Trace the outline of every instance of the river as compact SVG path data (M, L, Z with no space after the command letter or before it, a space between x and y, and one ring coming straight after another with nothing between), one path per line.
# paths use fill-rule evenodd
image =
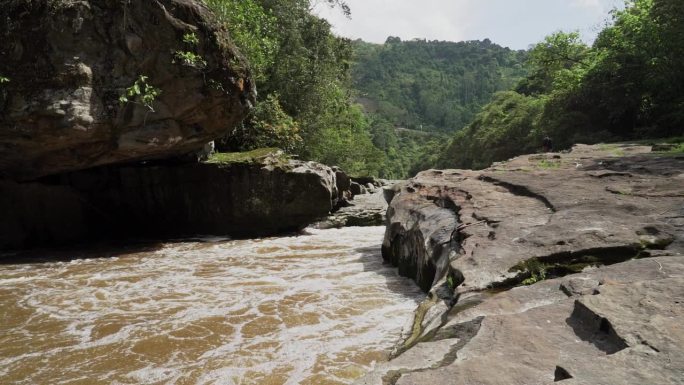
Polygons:
M369 370L375 363L384 361L423 295L413 283L397 276L395 268L383 265L379 250L384 227L321 230L307 229L304 235L250 240L203 239L160 244L152 248L125 248L116 252L98 247L58 261L0 264L0 384L137 384L306 385L349 384Z

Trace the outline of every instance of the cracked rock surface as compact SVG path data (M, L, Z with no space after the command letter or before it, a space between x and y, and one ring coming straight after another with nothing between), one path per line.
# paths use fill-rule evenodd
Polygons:
M452 170L423 172L396 189L388 210L388 226L383 246L383 257L398 266L400 273L416 280L431 296L420 308L406 342L397 351L395 360L360 380L359 384L553 384L684 384L684 376L684 206L684 157L653 155L649 146L577 146L569 153L522 156L482 171ZM455 340L448 353L435 349L434 356L419 363L396 365L402 357L427 343ZM430 311L438 303L442 311Z

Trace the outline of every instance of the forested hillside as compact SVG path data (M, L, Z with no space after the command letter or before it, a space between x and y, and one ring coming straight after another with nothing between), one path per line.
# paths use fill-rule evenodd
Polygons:
M219 146L224 150L248 150L259 147L279 147L303 157L342 167L351 173L401 179L427 167L479 168L515 155L539 150L542 138L550 135L556 148L566 148L575 143L680 135L684 124L684 3L677 0L628 0L625 10L613 12L613 21L599 35L592 47L582 42L577 33L557 32L527 51L513 51L486 40L455 43L423 40L403 41L392 36L382 45L334 37L328 22L311 14L309 0L205 0L229 29L234 40L249 60L260 96L250 117ZM350 11L342 1L326 1L344 14Z
M229 30L234 41L249 61L259 93L257 103L249 118L218 146L225 151L249 150L260 147L279 147L293 154L332 165L339 165L352 174L379 175L387 162L384 153L372 143L368 123L359 106L353 103L349 83L349 70L352 58L351 41L332 35L328 22L311 14L309 0L205 0L206 4L212 9ZM344 14L349 12L348 6L338 0L326 0Z
M426 131L451 132L458 130L470 123L480 108L490 101L493 93L511 88L526 74L522 64L526 56L526 51L515 51L493 44L489 40L461 42L428 41L422 40L402 41L396 37L389 37L385 44L372 44L358 40L354 42L355 62L353 69L354 86L359 92L359 100L367 111L375 113L396 126Z
M365 113L356 100L360 93L353 88L351 75L352 67L359 69L359 59L364 54L356 49L365 45L332 35L328 22L311 14L309 0L204 0L229 30L236 44L249 60L259 94L256 106L247 120L218 144L222 151L239 151L265 147L279 147L293 154L332 165L338 165L353 175L369 175L387 178L403 178L409 176L419 162L435 162L437 153L433 150L448 139L443 135L394 130L396 122L381 114ZM328 4L347 14L349 10L342 1L328 0ZM474 101L474 91L469 91L468 100ZM407 63L397 63L397 67L408 67Z
M601 32L592 47L581 42L577 33L555 33L536 45L530 52L526 65L530 74L511 91L499 93L478 115L468 127L454 136L450 145L437 162L437 167L481 168L516 155L538 151L545 136L550 136L556 149L568 148L571 144L684 135L684 10L684 3L680 0L633 0L627 2L625 10L613 12L613 22Z

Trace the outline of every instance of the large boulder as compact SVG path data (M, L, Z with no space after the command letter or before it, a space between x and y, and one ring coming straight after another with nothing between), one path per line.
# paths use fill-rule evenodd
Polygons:
M298 230L325 216L331 211L335 197L335 173L328 167L317 163L286 159L280 154L211 163L175 164L152 163L127 166L108 166L49 177L33 182L0 181L0 248L20 248L88 240L119 238L161 238L203 235L260 236Z
M56 173L127 161L163 158L194 152L221 135L244 118L256 95L245 62L233 45L226 31L215 22L213 16L200 0L126 1L98 0L34 0L5 2L0 9L0 76L10 80L0 84L0 177L24 180Z

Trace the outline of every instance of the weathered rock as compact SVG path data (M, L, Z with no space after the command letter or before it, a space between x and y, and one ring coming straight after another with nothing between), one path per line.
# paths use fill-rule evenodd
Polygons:
M596 294L568 297L560 288L565 279L549 280L496 295L471 308L453 314L434 339L459 338L465 325L477 323L477 330L468 342L449 352L450 361L419 372L405 370L395 383L399 385L426 384L549 384L563 380L562 384L684 384L684 334L680 326L684 317L684 257L676 256L637 260L597 269L577 277L600 282Z
M389 223L384 243L384 257L398 265L413 266L411 276L424 286L436 282L446 274L445 264L466 276L461 290L478 290L528 278L532 273L526 264L531 261L549 264L613 263L633 258L645 248L684 251L681 234L684 224L684 179L671 177L679 171L684 170L684 160L675 158L657 158L653 156L637 156L626 158L603 158L591 153L589 148L579 147L578 151L563 155L552 171L524 157L512 160L506 166L477 172L464 170L428 171L418 174L393 199L388 212ZM575 166L578 161L585 164L581 169ZM445 247L454 253L444 253Z
M0 244L0 248L17 248L103 238L177 237L203 234L208 235L257 236L298 230L327 215L332 208L336 176L330 168L313 162L264 158L258 161L221 164L204 163L175 165L153 164L118 167L104 167L51 177L36 182L20 183L8 181L0 182Z
M479 172L463 170L425 171L401 186L391 199L382 256L399 267L400 274L413 278L431 295L418 311L408 339L399 349L399 353L425 342L456 338L469 340L455 349L435 368L413 371L420 363L392 369L399 373L388 384L544 384L559 381L581 384L684 384L684 333L678 325L684 323L683 291L684 248L684 159L651 155L649 146L578 146L570 153L519 157ZM592 270L591 266L611 266Z
M369 184L375 187L380 187L381 185L380 181L376 180L374 177L370 176L367 176L363 177L353 177L351 178L353 182L357 183L367 188Z
M315 225L319 228L338 228L350 226L381 226L385 224L385 215L387 208L387 204L384 199L381 190L371 194L356 195L346 206L340 208L324 220Z
M350 190L353 196L360 195L368 193L367 192L366 188L358 183L352 181L350 185Z
M244 61L232 44L226 31L217 25L207 8L198 0L127 1L84 0L7 1L0 9L0 74L11 81L0 85L0 177L24 180L56 173L127 161L165 158L194 152L221 135L243 119L256 95ZM148 78L137 85L144 95L146 84L162 92L146 107L139 96L129 96L129 102L121 103L119 99L142 75ZM195 59L190 61L181 59L182 54Z
M351 187L351 178L342 170L338 167L335 166L331 168L335 174L336 185L336 189L337 193L333 203L333 211L336 211L343 207L347 207L350 206L350 200L353 199L353 195L350 189Z
M404 373L428 369L439 366L441 362L448 359L448 355L458 346L459 340L455 338L428 342L418 344L412 349L396 359L386 363L380 364L373 372L354 382L354 385L384 385L396 380Z
M336 175L337 187L339 191L346 191L350 190L351 184L352 183L351 179L343 170L338 167L334 167L332 168Z

